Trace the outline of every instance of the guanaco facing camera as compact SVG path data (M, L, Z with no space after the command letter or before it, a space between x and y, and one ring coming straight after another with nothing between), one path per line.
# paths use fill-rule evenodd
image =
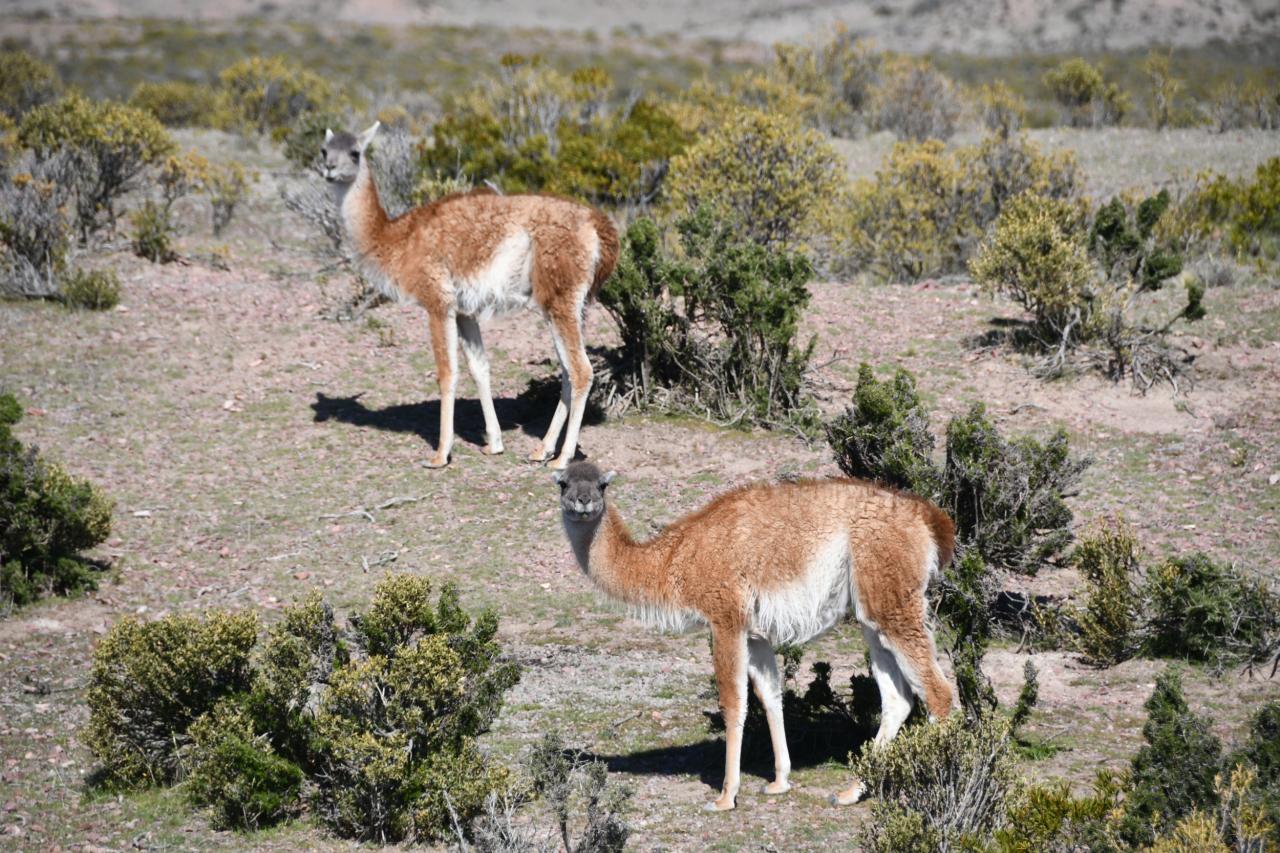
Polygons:
M459 342L476 385L485 423L487 455L502 453L504 448L490 389L490 372L479 324L490 316L525 307L535 308L547 321L562 370L561 396L545 438L529 457L536 462L551 458L562 428L568 423L561 452L549 467L562 470L574 456L593 374L582 337L585 307L614 270L619 250L618 232L609 217L597 209L564 199L538 195L501 195L485 190L448 196L391 219L384 210L365 153L381 124L377 122L358 135L327 130L321 152L324 177L333 189L347 233L369 277L389 295L410 297L426 308L440 391L440 426L438 446L427 467L444 467L451 456Z
M925 701L931 720L946 716L952 708L953 691L938 666L932 633L927 623L925 591L931 578L950 562L954 551L954 524L946 513L927 501L857 480L835 479L746 486L732 491L673 523L647 542L636 542L605 493L614 473L602 474L594 464L580 461L557 473L564 530L580 567L606 595L626 604L641 621L666 630L685 630L704 624L711 626L715 676L726 727L726 755L723 788L708 810L734 809L740 782L740 754L749 680L765 710L775 759L775 776L763 793L780 794L789 790L790 762L783 725L782 686L774 652L775 644L807 642L835 626L851 609L863 630L882 704L877 747L893 739L911 711L914 695ZM857 780L832 798L841 805L858 801L864 789Z

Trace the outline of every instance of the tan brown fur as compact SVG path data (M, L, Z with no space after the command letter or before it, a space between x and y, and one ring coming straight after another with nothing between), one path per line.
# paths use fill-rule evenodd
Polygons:
M953 693L937 665L932 635L926 621L925 594L931 571L941 571L954 552L954 526L945 512L923 500L858 480L836 479L747 486L729 492L673 523L647 542L635 541L615 507L602 498L609 477L600 477L598 512L586 483L599 476L593 466L578 462L561 477L566 531L583 568L607 595L641 609L667 614L694 613L712 628L716 677L727 729L726 777L716 809L733 808L738 786L738 759L745 708L746 665L769 718L777 771L769 793L786 791L789 766L781 720L780 685L767 632L784 621L768 621L768 607L787 613L809 640L852 607L868 638L886 712L877 744L892 738L909 710L910 693L917 693L934 717L944 717L951 709ZM857 785L837 797L842 803L860 796ZM849 582L850 603L840 602L840 582ZM828 583L836 597L824 593ZM792 611L777 609L780 601Z
M544 195L505 196L486 190L448 196L392 219L386 215L361 147L376 132L377 124L359 138L331 133L324 155L335 176L346 163L340 155L349 148L358 160L358 171L330 179L338 186L343 217L355 248L367 266L427 310L441 393L441 439L429 467L447 465L453 437L453 399L457 376L457 344L459 337L476 382L486 423L488 453L502 452L501 438L488 387L488 368L477 322L485 316L527 303L549 321L565 377L561 398L546 437L531 457L540 461L551 457L567 417L568 426L560 456L550 464L562 469L574 455L592 372L583 340L583 310L615 268L619 247L617 230L604 212L570 200Z

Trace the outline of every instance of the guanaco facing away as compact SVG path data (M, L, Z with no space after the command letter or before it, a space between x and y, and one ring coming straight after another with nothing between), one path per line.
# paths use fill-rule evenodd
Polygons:
M391 294L413 298L427 310L440 391L439 445L427 466L442 467L450 462L459 339L477 389L485 421L487 454L503 453L503 440L491 396L489 367L479 324L492 315L524 307L534 307L549 323L562 374L561 396L545 438L529 458L543 462L552 456L567 415L568 424L561 452L550 467L562 470L574 456L593 374L583 340L584 308L615 268L619 246L616 228L602 211L567 200L539 195L504 195L483 191L446 197L389 219L382 205L365 153L381 124L377 122L358 135L327 130L322 150L324 176L333 188L347 233L371 278Z
M852 609L863 629L883 707L876 746L892 740L911 711L914 694L924 701L933 720L951 711L953 692L937 664L932 634L925 617L925 591L931 577L953 558L954 526L947 514L929 502L857 480L837 479L748 486L726 493L643 543L633 540L615 507L604 498L614 472L603 474L589 462L576 462L557 475L565 534L582 569L607 595L628 605L641 620L670 631L710 624L715 675L726 726L726 757L723 789L707 810L735 808L748 679L765 709L775 758L775 779L762 790L769 795L789 791L790 762L783 725L782 686L773 649L777 643L807 642L834 626ZM832 798L841 805L858 801L864 789L857 780Z

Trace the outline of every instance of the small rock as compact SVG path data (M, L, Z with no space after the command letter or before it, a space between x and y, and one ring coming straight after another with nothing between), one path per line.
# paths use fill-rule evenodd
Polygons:
M310 572L306 571L300 571L293 574L294 579L301 581L307 579L311 576Z

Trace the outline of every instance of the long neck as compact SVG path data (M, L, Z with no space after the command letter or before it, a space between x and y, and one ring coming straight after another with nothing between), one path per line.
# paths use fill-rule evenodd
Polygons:
M334 184L334 197L339 207L344 225L355 248L362 255L370 255L378 244L379 238L390 221L380 201L378 191L366 158L362 158L354 181L349 184Z
M682 605L675 597L667 551L660 541L638 543L633 539L619 513L610 503L600 518L586 522L565 519L564 525L573 551L581 568L606 595L629 604L671 606Z

